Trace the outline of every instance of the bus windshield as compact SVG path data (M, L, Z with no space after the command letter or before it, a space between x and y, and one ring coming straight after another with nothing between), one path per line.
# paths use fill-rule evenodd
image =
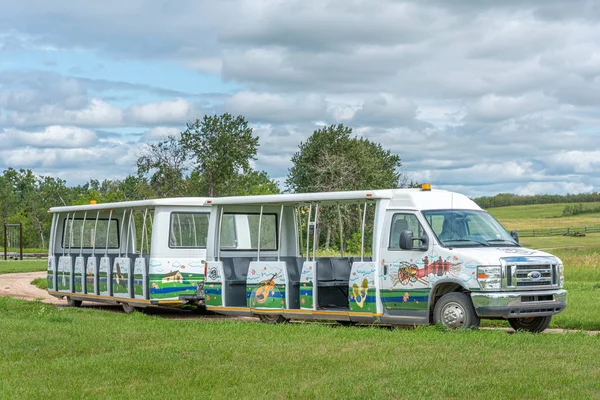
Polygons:
M502 226L502 225L486 212L475 210L432 210L428 211L423 211L423 214L441 244L446 247L479 247L483 246L506 247L518 247L518 244Z

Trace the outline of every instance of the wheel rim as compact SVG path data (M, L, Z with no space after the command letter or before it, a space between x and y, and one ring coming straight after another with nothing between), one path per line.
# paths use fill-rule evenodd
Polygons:
M461 305L456 302L450 302L444 306L441 312L441 316L442 324L447 327L452 328L458 328L464 326L466 317L466 313L464 309Z
M273 322L277 320L278 320L279 316L277 315L271 315L266 314L262 315L263 319L267 321Z

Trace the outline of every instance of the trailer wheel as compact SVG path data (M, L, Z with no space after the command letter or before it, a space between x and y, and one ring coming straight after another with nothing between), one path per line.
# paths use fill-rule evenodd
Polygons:
M445 327L450 329L479 327L480 320L476 313L470 297L466 294L461 292L452 292L441 297L435 304L433 315L433 320L435 324L441 324Z
M259 318L261 322L265 323L274 324L279 324L284 323L288 321L286 318L281 315L277 315L259 314Z
M121 303L123 309L126 314L130 314L134 312L136 309L137 308L128 303Z
M82 303L82 301L80 300L75 300L68 296L66 298L68 306L75 307L81 307Z
M552 316L539 316L541 317L519 318L512 318L508 319L510 326L516 331L526 331L534 333L539 333L544 331L548 327L551 320Z

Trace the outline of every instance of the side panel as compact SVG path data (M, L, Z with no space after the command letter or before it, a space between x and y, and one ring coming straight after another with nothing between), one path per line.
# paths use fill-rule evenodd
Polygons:
M60 256L57 271L57 287L58 291L65 292L72 292L72 276L73 260L71 256Z
M133 287L134 297L137 299L148 299L148 269L146 263L146 259L142 257L135 258L133 282Z
M205 301L207 306L224 306L223 289L223 282L222 277L224 276L223 271L223 263L219 261L211 261L207 263L207 275L204 289L205 291Z
M149 272L150 296L150 300L178 300L182 298L194 296L198 290L198 284L204 281L204 269L203 258L151 258Z
M376 279L377 265L373 262L362 262L358 261L353 263L349 281L349 304L351 312L374 314L377 312L377 296Z
M110 257L101 257L100 259L98 283L99 287L99 295L104 296L111 296L110 289L111 289L110 284Z
M87 260L85 285L86 283L86 293L95 295L98 294L98 258L95 256L90 256Z
M57 289L55 285L57 284L55 277L57 276L56 271L56 257L52 256L49 256L48 261L47 274L48 290L52 291L56 291Z
M131 274L131 259L127 257L116 257L113 264L112 275L112 291L114 297L126 298L130 298L131 296L129 289L130 278Z
M283 309L287 308L287 300L286 296L288 280L286 266L285 262L269 261L264 262L250 262L248 272L246 292L248 303L248 307L259 309Z
M82 294L85 293L85 273L84 275L85 267L85 261L83 256L79 256L75 258L74 275L74 292Z
M318 292L315 286L315 279L316 263L313 261L305 261L303 264L300 281L300 308L307 310L316 310L318 302L317 295Z

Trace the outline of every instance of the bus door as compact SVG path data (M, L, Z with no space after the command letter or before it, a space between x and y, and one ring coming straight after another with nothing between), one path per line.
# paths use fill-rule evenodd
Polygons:
M380 277L381 299L383 310L382 320L390 319L405 323L419 323L428 318L428 303L430 291L428 273L428 256L431 245L419 220L416 213L409 211L399 211L389 210L386 214L384 225L384 235L380 243L381 264L383 269ZM407 239L411 242L409 246L401 242ZM412 234L413 241L408 233Z

